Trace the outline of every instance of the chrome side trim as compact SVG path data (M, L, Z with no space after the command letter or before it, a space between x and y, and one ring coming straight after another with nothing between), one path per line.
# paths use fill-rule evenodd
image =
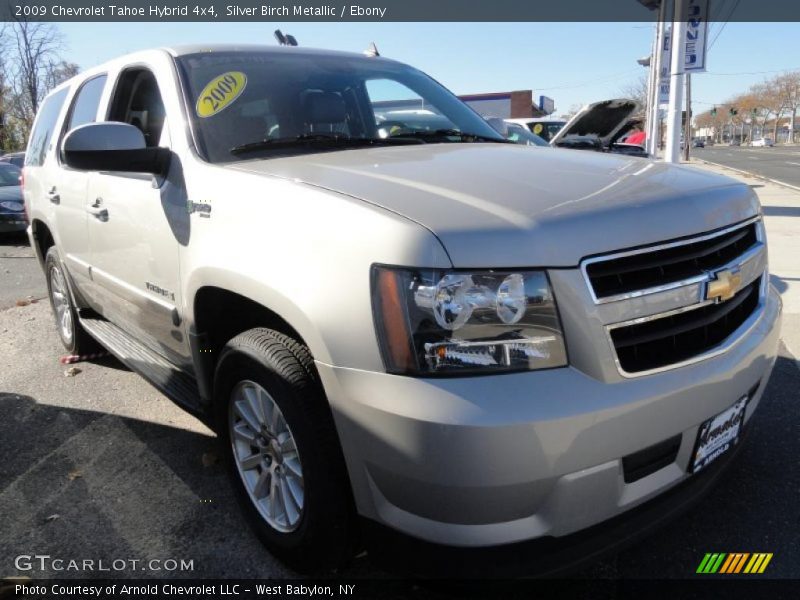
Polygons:
M173 322L177 316L177 310L175 305L147 293L110 274L95 267L92 267L92 278L96 283L112 293L122 298L136 306L145 306L163 318Z
M588 265L641 254L688 245L717 237L748 226L762 220L760 215L729 227L707 234L698 236L683 240L649 246L643 248L584 259L579 266L593 302L597 305L645 296L707 281L711 278L709 274L701 275L690 278L653 287L608 297L601 298L597 297L588 274ZM760 250L764 248L762 228L756 226L756 237L759 242L741 256L747 255L752 250Z

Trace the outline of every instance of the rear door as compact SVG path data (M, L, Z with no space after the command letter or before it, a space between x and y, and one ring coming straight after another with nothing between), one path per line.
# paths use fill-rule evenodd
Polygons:
M181 304L180 291L179 256L180 244L188 242L188 217L184 185L179 160L174 155L169 175L165 177L141 173L101 172L92 173L88 191L88 224L93 286L99 298L102 314L151 348L179 365L188 365L190 355L178 308ZM141 63L121 70L115 80L105 120L130 123L142 131L148 146L172 147L162 90L176 92L165 68ZM163 80L159 81L155 73L163 73Z
M29 217L33 220L39 220L48 223L58 241L58 232L54 226L56 219L56 208L59 201L53 190L57 182L59 170L54 158L54 150L58 137L57 129L69 90L66 86L54 92L46 98L39 108L29 140L26 155L24 197Z
M53 174L53 178L47 181L47 196L50 202L56 205L55 217L59 248L63 259L69 272L85 299L91 302L89 244L87 223L86 198L90 176L89 172L71 169L64 164L61 148L65 137L73 128L96 121L101 97L107 81L106 74L99 74L84 81L72 97L58 140L52 162L52 168L47 171Z

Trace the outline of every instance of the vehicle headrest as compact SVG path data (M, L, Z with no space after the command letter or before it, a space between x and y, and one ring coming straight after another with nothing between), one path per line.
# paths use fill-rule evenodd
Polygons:
M309 91L305 96L303 100L308 122L313 123L340 123L346 121L346 108L345 103L341 96L333 92L313 91Z

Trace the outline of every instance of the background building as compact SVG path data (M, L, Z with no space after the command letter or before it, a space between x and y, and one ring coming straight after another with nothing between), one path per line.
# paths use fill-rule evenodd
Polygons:
M533 100L533 90L520 90L518 91L461 95L458 97L484 117L515 118L540 117L548 115Z

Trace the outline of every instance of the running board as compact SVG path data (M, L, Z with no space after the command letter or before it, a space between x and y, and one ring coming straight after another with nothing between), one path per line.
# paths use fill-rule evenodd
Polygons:
M86 331L112 354L133 371L140 375L182 408L205 421L196 380L191 376L161 356L133 338L121 328L102 318L91 318L82 317L79 321Z

